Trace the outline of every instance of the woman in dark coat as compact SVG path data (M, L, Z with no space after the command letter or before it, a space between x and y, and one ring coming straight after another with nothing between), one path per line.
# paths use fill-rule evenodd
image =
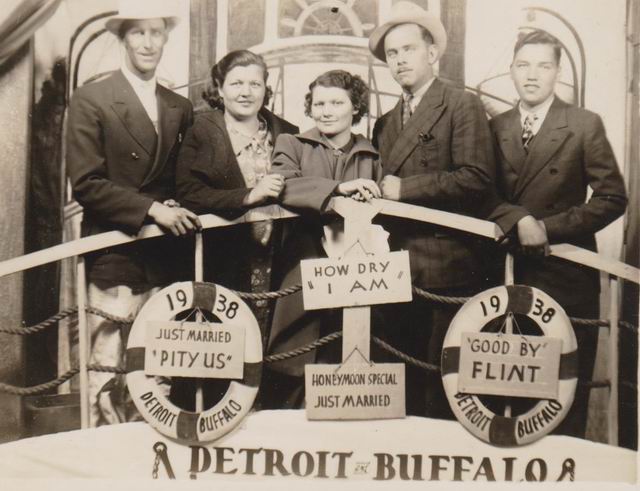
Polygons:
M202 95L213 109L197 114L193 126L187 131L179 156L177 170L177 194L180 204L199 214L211 213L231 219L240 216L251 208L275 203L284 186L283 176L269 174L273 147L276 138L281 134L298 132L298 128L270 112L265 107L272 92L266 85L268 73L263 57L246 50L232 51L221 59L211 70L211 88ZM205 231L204 279L235 290L255 292L263 292L272 290L271 269L279 227L270 221L265 221ZM193 409L193 383L173 379L171 395L172 400L187 409ZM218 400L228 384L223 381L207 380L204 386L204 405L209 408ZM265 301L249 301L263 332L267 332L272 304Z
M203 96L213 108L196 116L194 124L187 133L179 157L177 175L177 192L180 203L199 214L211 213L229 218L238 217L251 208L273 203L283 189L283 176L269 175L273 144L280 134L297 132L298 128L265 109L272 91L266 86L267 68L262 57L246 50L232 51L219 61L211 70L212 88ZM256 292L271 290L271 261L276 243L273 225L270 221L209 230L205 236L205 279L233 289ZM258 301L252 305L262 329L266 327L269 317L269 304Z
M379 198L381 194L376 182L382 177L378 152L364 136L352 133L351 129L368 111L369 90L360 77L341 70L335 70L324 73L311 83L305 102L305 113L314 119L316 127L302 134L280 136L275 145L272 172L285 177L285 186L280 198L282 204L303 215L288 234L283 249L279 289L301 283L299 260L326 256L322 247L323 225L341 224L341 219L327 215L321 216L332 196L350 196L360 200ZM269 353L282 352L308 343L341 327L341 309L304 312L301 292L277 300L268 348ZM340 346L335 344L325 349L285 361L270 364L265 367L261 392L262 408L300 408L304 401L304 365L316 361L340 363Z

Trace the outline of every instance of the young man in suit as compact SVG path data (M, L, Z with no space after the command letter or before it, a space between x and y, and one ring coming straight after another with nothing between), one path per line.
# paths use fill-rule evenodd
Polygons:
M435 76L434 66L446 49L447 37L441 21L413 3L401 1L392 6L390 19L372 32L368 45L374 56L388 64L391 74L402 89L402 97L396 106L377 121L372 138L381 155L383 176L381 183L383 198L464 214L472 214L493 184L494 163L489 128L484 109L479 99L470 93L446 84ZM455 232L451 229L403 219L394 219L383 222L389 232L392 249L409 249L413 284L441 295L466 296L475 293L480 285L478 257L471 236ZM401 304L377 309L383 318L379 334L399 349L430 363L439 365L444 335L459 306L433 303L417 298L410 304ZM427 376L422 370L407 365L407 413L412 414L451 418L452 414L445 397L439 372L430 372Z
M167 2L155 0L120 1L120 13L107 21L106 28L118 37L125 53L122 68L104 80L86 85L75 92L70 104L67 131L67 164L75 198L83 207L82 235L91 235L117 229L134 236L145 223L154 223L176 236L187 234L200 226L198 216L174 203L176 157L183 136L192 119L192 108L189 101L158 84L155 73L170 31L178 21ZM146 300L161 286L171 281L171 267L167 265L167 259L175 255L175 242L163 238L99 251L87 258L88 304L121 318L135 315ZM91 426L121 422L137 418L137 413L127 394L122 376L90 372L89 382ZM119 324L91 315L89 320L92 339L91 363L112 366L121 365L126 338Z
M533 31L517 40L510 73L521 100L514 108L494 118L491 122L497 157L497 186L500 197L491 216L510 240L520 247L515 264L515 282L541 289L558 301L570 317L599 318L599 271L552 257L547 257L550 243L567 243L596 251L595 233L623 214L627 201L624 183L600 117L590 111L566 104L553 93L560 73L561 44L554 37L541 31ZM578 342L578 381L583 383L591 380L595 359L598 333L597 329L574 326ZM584 437L585 432L589 389L579 384L573 406L559 429L561 433ZM586 200L588 186L594 193Z

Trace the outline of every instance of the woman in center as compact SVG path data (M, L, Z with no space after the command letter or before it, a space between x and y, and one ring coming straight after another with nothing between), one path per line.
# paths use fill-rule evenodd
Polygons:
M352 133L352 126L356 124L369 112L369 91L362 78L342 70L332 70L321 75L310 84L305 100L305 114L314 120L315 127L305 133L294 135L279 135L275 145L271 173L282 175L286 181L280 199L283 206L291 208L303 216L289 229L282 253L280 289L301 283L299 260L326 256L322 243L324 225L334 228L343 222L339 217L328 215L319 216L319 212L325 211L332 196L347 196L363 201L382 197L377 182L382 177L378 152L364 136ZM279 353L304 345L341 328L341 309L331 310L303 311L302 292L277 300L267 352ZM266 365L261 392L262 409L292 409L304 407L304 365L316 361L326 363L339 363L341 350L338 342L311 353L288 360Z

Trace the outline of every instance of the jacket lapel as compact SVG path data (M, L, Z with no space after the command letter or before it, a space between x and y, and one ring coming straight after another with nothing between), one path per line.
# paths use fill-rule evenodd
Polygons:
M351 149L344 160L344 166L340 173L336 175L342 182L360 177L364 178L368 178L376 180L376 174L375 169L371 169L370 162L378 161L380 156L378 151L374 148L370 141L360 134L353 134L352 136L355 140ZM365 155L370 155L370 161L364 160ZM362 167L359 163L366 162Z
M390 156L394 150L395 144L402 129L401 125L402 113L402 99L401 97L395 107L390 111L389 120L386 127L388 129L381 135L383 138L378 141L378 146L381 153L382 154ZM391 162L391 158L386 158L385 162Z
M274 145L277 137L285 131L284 125L282 124L280 119L276 117L273 113L264 108L260 109L260 115L264 118L272 134L273 141Z
M182 118L182 112L178 106L169 96L163 87L158 86L157 91L159 126L158 141L157 146L158 150L156 153L153 165L143 184L146 184L151 181L161 173L163 169L169 154L176 140Z
M522 143L522 133L519 110L517 106L510 110L503 121L501 126L496 130L499 147L502 154L508 164L518 176L522 173L524 164L527 156Z
M444 88L442 83L437 79L435 79L417 107L415 112L411 117L396 139L388 158L386 165L385 174L394 174L403 165L407 158L419 143L420 139L420 135L428 135L442 114L446 107L444 103Z
M157 136L153 125L142 104L129 83L120 70L113 75L114 90L112 107L120 119L124 127L131 135L150 156L154 155L157 140Z
M297 136L302 142L309 142L316 145L325 151L314 151L313 154L314 158L313 167L313 177L322 177L328 179L336 179L339 171L333 168L333 163L330 154L332 152L332 148L323 138L317 127L314 127Z
M224 112L220 110L214 110L210 115L210 120L222 131L224 147L224 162L214 162L213 165L226 167L223 171L223 175L233 176L234 181L235 181L244 187L245 183L244 177L238 163L228 130L224 118Z
M526 159L524 168L519 178L516 190L516 197L521 194L526 187L548 164L550 160L569 136L570 132L567 126L566 104L556 97L553 102L543 123L530 148L530 151Z

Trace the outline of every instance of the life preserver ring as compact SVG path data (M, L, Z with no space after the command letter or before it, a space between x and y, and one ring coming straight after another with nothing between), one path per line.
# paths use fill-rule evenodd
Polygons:
M488 443L502 447L524 445L537 440L557 427L569 410L573 401L577 384L577 342L569 319L561 306L551 297L539 289L521 285L495 287L480 293L466 302L453 319L444 340L441 363L443 384L450 405L458 421L475 436ZM460 357L461 336L463 332L479 332L490 321L509 312L526 315L536 323L546 336L560 338L562 342L559 379L558 398L553 400L542 399L524 414L508 417L497 415L488 408L477 395L458 392L458 372Z
M217 439L229 432L244 418L251 408L257 394L262 370L262 345L259 325L249 306L233 292L221 286L212 283L183 282L170 285L153 296L143 307L133 323L128 341L126 355L126 381L134 403L145 420L163 435L182 442L209 442ZM226 393L216 405L201 412L186 411L173 404L164 393L154 376L145 375L145 327L148 321L172 320L181 312L195 308L211 312L220 317L226 316L245 328L243 379L232 380Z

